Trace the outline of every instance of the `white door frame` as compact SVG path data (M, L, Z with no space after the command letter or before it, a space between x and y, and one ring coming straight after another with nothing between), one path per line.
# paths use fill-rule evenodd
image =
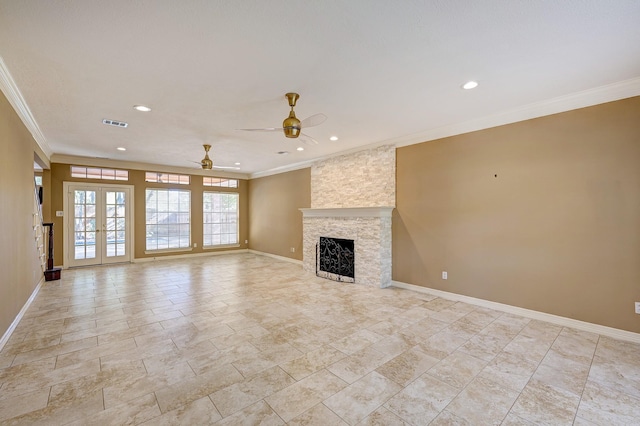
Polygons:
M73 182L63 181L63 233L63 268L67 270L70 266L70 252L69 243L70 219L73 215L69 209L70 191L70 186L78 186L101 189L116 190L128 189L130 192L130 200L126 203L130 213L126 217L127 222L126 227L126 249L130 255L129 259L130 263L134 258L134 224L135 220L134 209L135 205L134 190L134 185L129 185L105 183L97 183Z

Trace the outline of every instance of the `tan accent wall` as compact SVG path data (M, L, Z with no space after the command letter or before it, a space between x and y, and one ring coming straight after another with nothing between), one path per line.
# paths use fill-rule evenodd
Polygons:
M30 133L26 128L4 95L0 92L0 234L1 238L0 249L0 338L4 335L32 293L43 276L38 257L33 228L34 184L34 152L37 146Z
M246 180L239 180L239 188L202 187L202 176L192 175L190 185L171 185L145 182L145 171L137 170L129 170L129 181L115 181L75 178L71 178L70 164L51 163L51 213L56 234L55 245L55 265L63 265L63 240L66 236L63 227L63 217L55 217L55 212L63 210L63 182L94 183L109 185L121 183L134 186L134 259L189 254L193 254L242 249L246 249L247 245L243 243L248 237L248 185ZM198 245L190 251L165 251L145 254L146 235L145 228L145 192L146 188L173 188L191 190L191 242ZM232 192L239 193L240 222L239 227L239 247L228 247L217 249L203 249L203 229L202 194L203 190L209 191Z
M526 308L640 333L640 315L634 314L634 301L640 301L640 97L628 99L397 149L397 208L393 221L393 276L394 280ZM441 280L441 271L448 271L448 280Z
M249 229L249 248L259 251L286 257L302 261L302 213L297 209L302 208L309 208L311 203L310 180L310 168L249 180L249 202L250 206ZM291 253L291 247L295 248L295 252Z

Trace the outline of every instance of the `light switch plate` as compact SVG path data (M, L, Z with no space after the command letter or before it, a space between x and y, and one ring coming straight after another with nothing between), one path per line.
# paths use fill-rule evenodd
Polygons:
M63 217L63 213L65 212L61 211L56 211L56 217Z

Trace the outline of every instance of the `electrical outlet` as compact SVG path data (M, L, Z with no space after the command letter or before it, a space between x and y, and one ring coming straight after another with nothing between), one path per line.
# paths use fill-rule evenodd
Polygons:
M193 247L196 248L197 247L197 243L193 243Z
M63 217L64 213L63 211L56 211L56 217Z
M245 240L244 243L247 244L248 244L248 240Z
M447 280L448 278L448 276L447 271L442 271L442 278L443 280Z
M635 302L635 312L636 314L640 314L640 302Z
M291 247L290 250L293 254L295 251L295 247Z

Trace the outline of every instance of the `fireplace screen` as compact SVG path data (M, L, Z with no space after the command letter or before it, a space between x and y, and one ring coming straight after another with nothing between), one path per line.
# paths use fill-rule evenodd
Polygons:
M354 256L354 240L341 239L324 237L320 237L318 252L318 265L319 275L340 281L348 281L353 282L355 277L354 270L355 261Z

